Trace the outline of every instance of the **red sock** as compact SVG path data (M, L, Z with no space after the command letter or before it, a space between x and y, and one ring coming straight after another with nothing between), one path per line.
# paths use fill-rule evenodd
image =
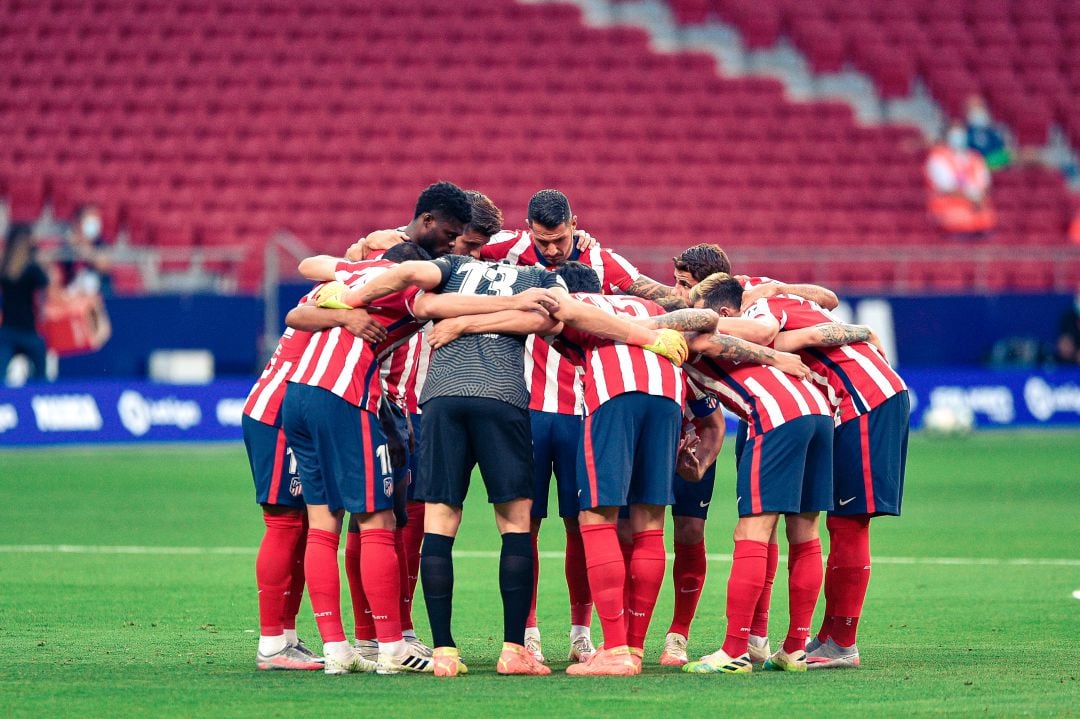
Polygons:
M580 531L576 529L568 529L566 533L566 547L564 568L568 588L570 604L570 621L572 625L585 626L591 626L593 605L586 565L586 559Z
M538 527L536 531L531 533L531 542L533 562L533 577L532 596L530 608L526 621L526 628L537 628L537 622L536 612L537 602L537 594L539 571L538 531Z
M631 602L628 606L630 616L628 630L628 646L642 649L658 595L664 579L666 564L663 529L648 530L634 534L633 554L631 561Z
M411 598L408 593L408 567L406 550L404 540L404 529L394 529L395 551L398 562L400 595L400 618L402 630L413 630L413 626L411 614Z
M304 576L304 557L306 552L307 522L306 515L301 515L303 531L294 549L289 591L286 597L284 612L282 619L284 630L295 630L297 617L302 600L305 583Z
M722 648L730 657L737 657L747 652L749 635L755 607L763 589L768 550L768 543L748 540L738 540L734 542L733 562L727 586L727 606L726 610L727 622L726 637Z
M768 620L771 601L771 595L774 581L778 566L779 550L777 543L769 543L764 587L758 601L751 626L751 635L763 637L768 637Z
M355 639L374 640L376 635L375 628L361 578L361 542L360 533L349 531L346 538L345 564L346 574L348 580L354 620L354 635Z
M707 563L705 542L703 540L692 544L675 543L672 577L675 589L673 618L667 633L677 633L688 637L691 623L694 618L707 572Z
M284 633L283 619L292 578L294 549L303 540L303 521L301 516L288 514L278 515L264 513L263 517L266 528L259 549L256 562L256 574L260 621L260 633L264 636L278 636Z
M394 642L402 639L401 615L401 596L399 566L393 529L362 529L360 533L361 545L361 567L365 592L375 625L377 639L381 642Z
M624 594L623 603L625 607L629 607L631 598L632 584L631 562L633 549L633 544L620 542L619 547L623 559L625 579ZM629 623L629 614L624 614L625 621Z
M821 544L818 538L809 541L789 546L789 629L782 648L789 653L804 650L809 633L814 611L821 589L823 578L821 555Z
M345 641L345 635L341 620L340 597L340 572L337 555L340 542L339 534L309 527L305 557L305 574L310 598L320 635L323 643Z
M829 517L826 522L830 535L830 550L825 578L826 596L826 618L829 623L829 635L839 646L850 646L856 643L858 625L870 578L871 567L869 531L870 515L859 515L848 517Z
M627 645L624 594L626 582L625 564L621 554L615 526L610 524L581 525L580 530L586 557L587 570L590 588L604 636L604 643L608 648Z
M424 534L424 524L425 506L424 502L408 501L406 508L408 520L403 532L403 537L408 569L408 586L404 592L409 598L411 605L419 575L420 557L420 552Z

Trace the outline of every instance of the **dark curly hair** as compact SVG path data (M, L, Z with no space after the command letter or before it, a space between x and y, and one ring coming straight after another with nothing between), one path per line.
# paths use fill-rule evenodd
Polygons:
M702 243L686 249L679 255L673 258L675 269L680 271L689 272L698 283L712 274L720 272L731 274L730 260L724 251L718 245Z
M589 265L575 261L568 261L553 271L565 281L569 292L578 292L600 294L602 289L599 278L595 270Z
M416 243L412 242L402 242L391 247L382 255L382 259L393 262L399 263L411 260L428 260L432 259L430 254Z
M555 228L562 224L570 221L573 217L568 199L563 192L553 189L545 189L536 193L529 201L527 217L530 223L535 223L547 228Z
M471 205L463 189L450 182L442 181L433 184L428 187L419 195L414 212L414 219L425 213L437 214L450 219L455 219L465 224L469 223L471 219Z

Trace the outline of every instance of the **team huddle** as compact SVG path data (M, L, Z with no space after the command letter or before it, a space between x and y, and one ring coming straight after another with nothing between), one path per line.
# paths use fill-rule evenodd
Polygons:
M674 258L674 286L658 283L578 228L567 197L556 190L541 190L529 202L526 232L503 232L501 212L485 195L441 181L422 192L408 226L369 234L339 257L308 257L298 269L317 284L286 317L287 329L245 404L243 432L266 528L256 563L260 621L258 669L324 670L327 674L425 672L452 678L468 672L452 633L453 549L473 471L477 467L501 537L499 576L504 632L499 674L549 675L536 618L539 528L546 517L552 476L566 535L565 572L570 608L567 675L639 675L645 657L645 639L666 572L665 523L669 506L674 526L674 611L658 663L697 673L747 673L756 665L783 671L858 667L857 629L870 576L869 526L872 516L900 514L908 429L908 393L869 327L842 323L829 313L839 302L828 288L733 274L729 257L716 245L695 245ZM721 405L741 420L735 447L737 518L726 598L727 631L721 648L692 661L686 647L706 574L705 528L725 426ZM788 545L789 623L781 646L771 651L768 622L782 514ZM324 648L318 657L296 635L296 619L305 583ZM347 525L345 563L353 614L353 640L345 636L338 556L342 525ZM429 620L431 647L419 640L412 621L412 600L419 580ZM824 510L831 545L824 571L818 524ZM824 585L825 618L812 638L811 620ZM604 641L595 647L590 633L595 610Z

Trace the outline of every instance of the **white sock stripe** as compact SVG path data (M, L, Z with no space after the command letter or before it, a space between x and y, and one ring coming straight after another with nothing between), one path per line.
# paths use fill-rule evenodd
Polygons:
M0 545L0 554L102 554L153 555L255 555L259 547L227 547L156 546L43 544L37 545ZM876 564L969 566L1049 566L1080 567L1080 559L1060 558L947 557L875 556L871 560ZM458 559L499 559L500 551L454 549L454 557ZM540 559L563 560L565 553L558 551L540 551ZM729 563L732 557L727 554L707 554L708 562ZM667 553L668 561L675 556L671 553ZM780 561L786 561L786 555L780 555Z

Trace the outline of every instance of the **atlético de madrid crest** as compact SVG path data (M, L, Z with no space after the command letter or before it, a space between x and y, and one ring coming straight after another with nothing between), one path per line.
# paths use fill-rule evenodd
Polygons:
M301 480L295 477L291 479L289 491L293 497L298 497L302 495L302 487Z
M383 487L385 496L389 498L393 492L393 483L392 478L386 476L383 480Z

